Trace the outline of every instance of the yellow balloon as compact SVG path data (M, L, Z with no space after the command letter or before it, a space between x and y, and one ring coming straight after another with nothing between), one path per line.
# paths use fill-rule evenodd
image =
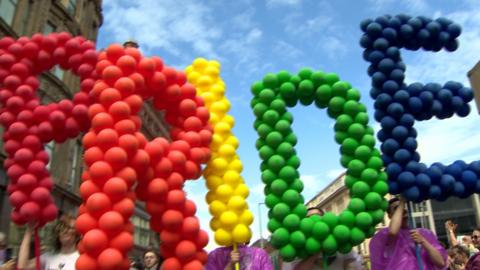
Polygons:
M243 171L243 165L239 159L237 159L239 158L235 159L231 162L229 163L228 168L230 170L235 170L240 172Z
M238 139L234 136L229 136L226 141L225 143L231 145L236 149L238 148L239 144L239 143Z
M214 132L220 134L224 134L228 132L230 132L230 125L226 123L223 122L219 122L214 128Z
M227 206L227 208L231 209L235 209L237 211L243 210L246 206L246 202L244 198L240 196L232 196L229 200ZM245 210L244 214L246 212Z
M239 173L233 170L229 170L224 174L223 179L223 181L231 186L235 186L238 185L239 182L241 177Z
M222 227L230 228L234 226L234 225L238 223L238 217L234 212L230 211L226 211L220 215L220 221L222 225Z
M217 218L213 218L212 220L211 218L210 225L209 223L211 229L215 231L219 229L220 227L221 229L221 223Z
M234 242L239 243L244 243L248 242L251 237L251 232L247 226L243 224L240 224L236 225L232 233L233 239Z
M212 161L212 165L215 170L222 170L226 169L228 165L227 161L223 158L217 158Z
M206 184L208 189L213 190L214 190L223 183L223 179L221 177L214 175L207 177L207 179Z
M219 216L224 212L227 210L226 205L222 202L219 200L215 200L210 204L209 209L210 213L215 216Z
M240 222L248 226L249 224L250 226L253 222L253 218L254 219L253 215L250 210L247 209L241 214L239 218Z
M211 86L211 92L218 96L223 96L225 93L225 89L223 85L217 83Z
M209 66L205 69L205 73L209 75L214 78L218 77L220 73L218 68L213 66Z
M219 154L229 157L235 155L235 149L232 145L224 143L219 149Z
M208 193L207 191L206 197L206 199L205 197L207 203L209 204L217 199L217 197L215 193L216 192L210 191Z
M229 197L231 197L233 192L234 192L231 186L226 184L222 184L216 189L216 193L219 198L223 201L227 201Z
M193 65L195 68L202 69L206 67L208 63L206 59L202 58L198 58L194 60Z
M232 244L232 237L231 233L221 228L217 230L216 229L214 236L215 241L220 245L227 246L231 246Z
M249 191L248 187L244 184L239 184L233 193L234 195L238 195L245 198L248 197L249 193Z

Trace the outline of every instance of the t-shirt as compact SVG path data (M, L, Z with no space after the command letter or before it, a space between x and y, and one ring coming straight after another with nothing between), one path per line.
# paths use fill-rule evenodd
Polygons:
M328 270L359 270L363 269L362 264L362 260L361 256L357 253L353 251L349 252L351 253L345 254L337 253L335 257L331 257L327 260L328 264ZM317 258L312 266L311 270L323 270L323 259L322 254L319 254ZM296 266L302 262L302 260L298 259L288 263L283 263L282 270L294 270Z
M40 259L41 260L42 270L75 270L75 265L77 258L78 260L79 255L78 251L74 251L76 252L69 253L69 254L57 253L56 254L50 253L43 254Z

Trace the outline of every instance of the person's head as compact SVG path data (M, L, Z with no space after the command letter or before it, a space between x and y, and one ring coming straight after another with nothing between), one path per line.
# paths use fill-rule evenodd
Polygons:
M468 246L469 245L472 243L471 237L469 236L463 236L462 238L462 242L463 244Z
M159 255L153 250L147 250L143 255L143 261L144 267L149 268L150 268L159 263Z
M463 246L458 245L453 247L448 250L448 255L450 259L451 262L456 265L462 265L466 264L469 258L469 253L468 249Z
M71 247L76 245L80 239L80 236L76 230L75 223L75 219L72 215L64 214L59 219L56 224L54 228L55 246L55 250L58 251L65 247Z
M317 215L322 216L325 214L324 210L317 206L313 207L311 207L307 209L307 216Z
M7 242L6 235L2 232L0 232L0 249L4 249L7 248Z
M389 218L391 219L396 210L400 205L400 200L398 197L394 197L388 201L387 213ZM408 214L406 210L406 209L403 210L402 227L404 228L408 227Z
M474 229L471 236L471 240L473 244L476 248L479 248L480 246L480 228L475 228L477 229Z

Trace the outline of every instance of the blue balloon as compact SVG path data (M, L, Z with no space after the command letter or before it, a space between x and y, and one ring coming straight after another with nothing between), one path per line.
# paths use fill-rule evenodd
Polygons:
M465 103L470 102L473 98L473 93L472 89L464 87L463 87L458 90L458 95L463 99Z
M473 171L467 170L466 170L462 172L461 180L465 187L470 190L475 188L476 184L476 183L478 179L476 175Z
M372 98L376 98L381 92L381 90L375 87L372 87L370 91L370 95Z
M402 115L399 121L400 124L406 127L412 127L414 124L415 120L412 114L406 113L403 115Z
M437 35L441 31L442 27L439 23L435 21L431 21L426 25L426 29L430 32L431 35Z
M368 55L367 60L373 64L375 64L379 62L380 61L385 58L385 54L382 52L378 50L374 50Z
M430 38L430 33L429 31L425 29L421 29L417 34L417 38L422 41L425 42Z
M377 137L381 142L382 140L382 142L386 140L389 136L387 136L383 130L381 130L377 132Z
M433 103L434 97L435 96L431 93L433 92L423 91L419 94L419 97L424 105L428 107L429 106Z
M384 111L379 110L375 110L374 115L375 120L378 122L380 122L383 117L385 117L385 113L382 112Z
M445 173L450 175L458 179L461 177L462 173L462 168L459 166L455 164L452 164L446 167Z
M392 80L396 81L398 83L403 81L405 77L404 71L400 69L395 69L390 73L389 78Z
M385 116L381 121L380 123L382 127L383 128L388 131L388 130L392 130L393 128L397 126L397 122L396 121L393 117L387 116Z
M404 112L404 108L400 103L394 102L387 107L387 110L388 114L389 114L396 117L400 117Z
M402 171L402 167L397 163L393 162L386 166L386 171L389 177L392 179L396 178Z
M392 59L388 58L383 58L378 64L378 68L381 72L386 73L388 73L394 69L395 65L394 61Z
M474 172L477 176L477 177L480 176L480 161L474 161L468 165L468 169Z
M409 161L404 168L405 168L405 171L409 171L416 175L419 173L420 173L420 168L419 163L413 161Z
M429 191L429 197L433 199L438 199L440 196L442 192L441 191L440 187L436 185L431 185Z
M394 155L394 160L399 163L402 164L406 164L411 158L411 154L408 150L404 149L400 149L396 151Z
M443 104L447 104L451 103L451 98L452 100L453 95L451 91L447 89L442 89L438 92L437 97Z
M416 96L420 94L420 93L423 89L423 85L420 83L414 83L409 85L408 84L407 91L409 92L410 96Z
M371 36L376 36L380 35L382 31L382 27L379 23L375 22L371 22L367 27L366 30L367 34Z
M377 50L381 50L384 51L389 47L389 43L387 39L383 38L377 38L373 43L373 48Z
M431 107L431 111L434 115L438 115L443 110L443 106L441 102L437 100L434 100Z
M395 182L390 181L388 182L389 188L389 193L392 194L398 194L400 192L400 188L398 184Z
M386 93L392 94L396 94L396 92L399 88L399 84L392 80L387 80L383 85L383 91Z
M376 103L378 107L381 108L385 109L386 108L391 104L393 100L390 94L382 93L378 95L375 101L375 105Z
M383 72L375 72L372 76L372 84L377 87L382 87L384 82L388 79L387 78Z
M451 51L451 52L456 50L458 47L458 41L456 40L452 40L450 41L445 44L445 48L447 51Z
M465 103L463 99L461 97L457 96L453 96L451 100L451 107L452 107L454 111L458 111Z
M453 81L449 81L445 83L444 88L451 90L454 94L455 93L464 86L461 83Z
M383 26L383 27L388 26L389 21L389 17L388 19L387 16L380 16L376 18L375 21L376 22Z
M461 28L458 24L452 23L447 28L448 33L450 34L452 38L455 38L459 36L461 32Z
M468 164L465 161L461 160L457 160L453 162L453 164L461 168L462 171L467 169L468 168Z
M443 174L440 181L440 185L443 191L445 192L449 192L453 189L455 181L455 178L452 176L448 174Z
M441 24L442 28L446 29L448 26L449 25L453 23L451 20L444 17L440 17L436 19L437 22Z
M441 179L443 173L439 168L431 166L426 171L427 174L430 178L434 184L440 183L440 179Z
M421 28L422 26L422 21L418 18L412 18L408 20L408 26L409 24L412 28L417 30Z
M401 20L397 17L392 17L389 21L388 26L394 29L399 29L401 25Z
M403 126L397 126L391 131L392 136L395 140L403 142L408 136L409 134L409 132L407 128Z
M395 100L396 101L401 103L405 103L407 102L409 98L409 94L406 90L395 90L393 97ZM385 84L393 82L397 88L398 89L398 84L391 80L388 80L384 85L385 88Z
M400 52L398 48L396 47L389 47L386 51L386 53L385 53L387 57L395 60L398 60L400 56Z
M363 32L366 32L367 30L368 25L374 21L370 19L364 19L366 20L362 20L360 24L360 27Z
M408 106L410 110L414 113L418 113L422 111L423 107L423 103L421 99L417 97L413 96L415 97L410 97L408 101Z
M386 28L384 28L382 32L382 36L386 38L388 40L392 41L396 39L397 37L397 33L395 29L388 27Z
M412 36L414 32L414 30L412 26L407 24L403 24L400 28L400 33L402 38L408 38Z
M415 183L416 178L414 174L410 172L406 171L404 171L400 173L397 178L399 186L403 188L403 189L407 188L411 186Z
M416 150L418 145L416 139L411 137L407 137L403 143L403 148L404 148L412 152Z
M416 185L421 189L423 189L428 190L431 184L431 182L430 178L427 174L421 173L416 176Z
M461 117L467 117L465 116L469 115L470 111L471 110L469 105L468 104L464 104L463 106L456 111L457 115Z
M409 188L404 192L403 191L403 195L407 200L417 202L421 200L421 195L420 191L417 186L413 186Z
M443 46L452 39L451 38L451 37L449 33L445 31L441 31L438 36L438 40L441 44Z
M396 140L389 138L381 145L381 148L382 152L387 153L390 155L393 155L400 147L400 145Z
M455 182L454 185L453 190L453 194L458 197L463 197L466 191L465 187L462 182Z
M399 20L400 18L400 21L404 24L408 22L410 19L412 17L406 14L400 14L396 16Z

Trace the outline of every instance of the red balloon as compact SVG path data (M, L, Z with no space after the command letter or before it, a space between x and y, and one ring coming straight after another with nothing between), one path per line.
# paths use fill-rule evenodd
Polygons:
M170 230L178 230L180 227L183 221L183 215L180 211L174 210L167 210L162 216L162 223L164 227Z
M32 191L30 195L31 199L41 206L44 206L51 202L51 198L50 191L47 189L43 187L37 187Z
M11 124L8 130L8 131L12 137L19 138L25 136L28 129L26 125L22 122L18 121Z
M109 113L116 119L118 120L122 119L126 119L131 115L131 111L130 107L127 102L121 101L117 101L111 105L109 109Z
M125 134L125 135L120 136L119 141L119 146L124 149L127 153L131 154L135 153L138 149L139 145L137 138L133 135L129 134Z
M192 236L197 235L200 229L200 225L198 220L197 218L192 216L189 216L185 218L183 222L182 229L183 234L190 236Z
M179 241L181 241L181 236L179 232L174 232L166 230L162 230L160 233L160 239L163 245L170 247L172 247L176 246Z
M98 269L98 267L96 259L87 254L80 254L80 255L76 261L75 265L75 269L80 270L94 270Z
M101 216L98 223L100 228L108 234L114 234L116 233L123 228L124 222L124 220L121 214L117 212L113 211L108 211Z
M185 99L181 101L179 105L179 111L182 116L187 117L194 115L196 112L197 105L196 105L195 101L194 101L190 99Z
M24 174L18 178L17 183L16 183L18 188L23 190L24 191L29 192L35 188L36 185L37 187L37 179L34 175L30 174L26 173L28 174Z
M47 177L43 178L40 182L39 180L38 186L48 188L46 189L51 190L53 187L53 182L51 178L50 177Z
M189 160L187 160L185 164L184 173L185 178L188 179L196 179L200 177L201 175L201 167L194 162Z
M116 62L117 60L118 59L124 55L125 55L124 49L121 45L117 44L113 44L109 46L108 47L106 50L106 55L111 62Z
M14 164L10 166L7 171L7 176L15 183L16 183L19 177L25 173L25 169L21 166L17 164Z
M117 249L109 248L101 252L97 260L98 264L102 270L118 270L122 262L123 258L122 254Z
M10 202L13 207L18 208L28 201L28 197L23 191L17 190L18 191L14 191L11 195L10 193L9 200Z
M108 128L112 128L114 123L113 120L113 119L109 114L102 112L100 112L93 117L92 122L92 128L94 128L97 132L103 129Z
M150 157L152 161L157 161L161 159L163 157L165 149L163 145L162 144L158 142L153 141L148 143L147 143L145 147L145 151L147 152Z
M86 204L87 209L93 214L93 215L98 216L106 212L107 211L111 210L111 202L109 198L103 193L99 192L93 194L87 199Z
M122 252L126 253L132 249L134 243L132 234L131 234L127 232L122 232L118 234L118 235L111 239L110 243L110 247L120 250Z
M22 216L26 221L31 222L38 220L41 214L41 210L38 204L34 202L26 202L21 206L19 211Z
M152 217L151 221L153 220L153 216L160 215L166 210L166 207L164 203L161 199L155 198L156 199L150 198L150 200L146 202L146 209L148 212ZM160 222L159 226L163 226L161 224L161 219L156 219L156 221L160 221L159 224Z
M83 246L84 247L86 252L92 255L97 255L108 247L108 239L107 234L103 231L99 229L92 229L85 233L82 240Z
M128 187L125 181L125 180L122 179L118 177L112 177L104 184L103 189L106 195L110 197L113 201L116 201L126 196L128 189Z
M124 55L119 58L116 63L120 68L123 72L123 74L127 75L132 73L135 71L136 67L136 59L133 57L128 55ZM118 89L120 88L114 87Z
M95 146L87 149L84 154L84 160L88 167L89 166L98 161L102 161L104 157L104 153L103 152L100 148Z
M125 180L128 187L130 189L136 181L137 179L137 175L134 169L130 167L124 167L124 168L117 172L116 176Z
M184 211L183 211L185 216L190 217L195 215L196 211L196 206L194 202L188 199L187 199L184 206Z
M100 103L106 107L107 107L113 104L113 103L121 100L122 96L119 90L118 90L114 88L106 88L108 89L104 89L100 94L99 99Z
M184 183L184 179L182 175L178 173L172 173L168 178L167 180L169 187L170 190L182 188Z
M31 135L27 135L23 140L22 142L22 146L30 149L33 151L37 151L41 149L42 145L40 140L38 137L38 136Z
M107 128L109 129L104 129L100 131L97 135L97 145L101 148L105 150L106 150L113 147L118 145L118 136L117 132L113 129Z
M5 152L11 156L12 156L21 148L21 144L17 141L12 139L6 141L4 146Z
M115 66L111 65L104 68L102 72L102 77L108 84L113 85L115 82L117 80L124 75L121 69Z
M190 241L186 240L182 240L176 247L175 251L176 255L181 261L185 262L190 260L194 257L196 252L196 248L195 244Z
M175 270L181 270L182 268L181 264L177 258L171 257L165 260L162 265L164 269Z
M155 178L149 183L148 188L148 194L150 199L153 200L164 200L166 193L167 195L168 189L168 185L166 181L166 180L159 178Z
M132 120L128 119L118 121L114 126L114 128L118 133L120 135L131 134L135 132L136 130L136 126L134 122Z
M125 220L129 220L129 219L133 213L135 208L135 206L132 200L128 198L125 198L120 201L114 204L113 209L113 211L117 211L118 212L122 215Z
M183 266L183 270L200 270L204 269L202 262L197 260L196 260L189 262Z
M79 215L76 221L76 230L82 234L86 234L89 230L90 231L94 229L98 227L97 221L93 216L88 213L84 213Z
M186 157L182 152L178 151L170 151L167 156L170 160L172 163L174 167L180 167L184 166L186 161Z
M208 235L204 230L200 230L195 241L196 244L198 249L203 249L208 243L208 239L209 239Z
M90 166L89 171L92 180L102 182L107 180L113 176L113 170L111 166L107 162L103 161L96 161Z
M92 181L90 180L86 180L88 181L85 181L80 185L79 192L81 196L84 200L87 200L91 195L95 193L100 192L100 188Z
M203 250L199 251L198 250L195 256L197 260L204 264L207 262L208 258L208 254Z
M138 171L143 171L147 170L147 169L150 164L150 158L146 151L141 149L137 150L137 151L130 164L134 168Z
M64 127L65 125L66 117L64 112L57 110L52 112L51 112L49 116L49 122L53 125L51 126L59 128L60 127Z
M46 223L47 222L56 219L58 211L58 209L54 203L49 203L47 206L42 209L42 221Z
M170 190L168 193L166 202L168 207L171 208L178 209L182 209L186 199L185 192L182 190Z

